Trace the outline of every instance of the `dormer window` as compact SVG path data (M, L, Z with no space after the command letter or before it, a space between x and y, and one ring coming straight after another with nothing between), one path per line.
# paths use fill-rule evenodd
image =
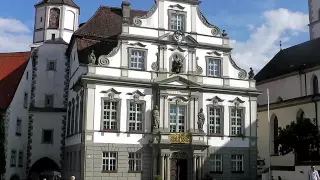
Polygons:
M169 10L169 29L171 30L178 31L176 30L185 31L186 23L186 13L184 12L179 11Z

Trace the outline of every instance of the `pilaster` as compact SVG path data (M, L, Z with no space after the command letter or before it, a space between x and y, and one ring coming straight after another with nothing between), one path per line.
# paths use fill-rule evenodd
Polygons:
M165 174L165 154L161 154L160 165L160 170L161 176L164 180Z
M197 180L196 172L197 170L197 156L195 155L193 155L193 180Z
M167 70L168 65L167 64L167 46L165 45L159 45L159 71L162 72L166 72Z
M164 17L163 12L164 14L164 0L159 0L158 3L158 14L159 28L161 29L165 29Z
M160 109L160 120L159 129L164 129L164 123L165 111L164 102L164 98L162 94L160 97L160 107L159 105Z
M127 77L128 75L128 69L127 71L128 67L128 41L126 41L122 40L121 55L121 76L123 77Z
M171 156L172 155L168 154L166 156L166 180L170 180L171 174Z
M229 58L230 58L229 53L223 53L222 62L222 76L225 77L229 77L229 64L228 66Z
M169 105L168 100L168 96L166 95L163 96L164 100L164 106L163 104L164 110L164 130L165 132L169 132L169 107L168 107Z
M196 33L197 31L196 26L197 18L196 20L197 16L197 7L196 5L192 5L191 8L191 31L192 33Z
M193 120L194 126L194 131L196 128L197 132L199 132L197 124L198 118L197 116L199 111L199 99L200 98L196 97L194 99L194 117L193 115L194 118L194 122Z
M95 91L96 85L92 84L88 84L86 85L85 98L86 103L85 101L86 106L85 111L85 125L86 125L85 129L88 130L94 130L94 118L95 100Z
M195 106L195 102L194 98L190 98L189 103L189 125L188 129L189 127L189 132L194 132L195 129L194 124L195 117L194 115L195 109L194 104Z

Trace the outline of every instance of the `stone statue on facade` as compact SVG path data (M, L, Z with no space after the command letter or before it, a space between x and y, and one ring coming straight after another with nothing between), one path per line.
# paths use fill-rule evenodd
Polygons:
M153 112L153 129L159 129L160 118L160 114L157 104L154 108L152 114Z
M250 68L250 70L248 74L249 75L249 79L253 79L255 74L254 73L252 68Z
M93 49L92 51L88 56L88 60L90 64L96 64L96 57Z
M172 63L172 72L176 73L178 74L182 72L183 62L183 61L179 55L175 54L177 55L174 55Z
M205 132L203 131L203 127L205 120L205 116L203 112L203 109L201 108L199 113L198 114L198 123L197 121L198 125L198 130L201 132Z

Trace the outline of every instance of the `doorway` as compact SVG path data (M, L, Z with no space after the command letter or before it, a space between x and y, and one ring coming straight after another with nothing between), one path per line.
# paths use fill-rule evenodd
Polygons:
M171 180L187 180L188 178L188 158L185 156L172 156L175 157L171 159Z

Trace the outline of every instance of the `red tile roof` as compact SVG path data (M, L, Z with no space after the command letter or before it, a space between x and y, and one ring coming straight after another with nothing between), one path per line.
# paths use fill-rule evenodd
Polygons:
M11 102L15 94L17 88L24 73L26 67L28 63L29 55L30 57L30 52L18 52L16 53L0 53L0 109L4 109L3 110L7 109Z

